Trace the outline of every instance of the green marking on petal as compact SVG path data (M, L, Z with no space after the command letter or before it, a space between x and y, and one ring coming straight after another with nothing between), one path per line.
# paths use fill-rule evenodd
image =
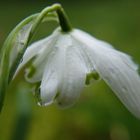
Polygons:
M29 78L33 77L34 73L35 75L36 69L32 64L28 69L29 69L29 71L27 75L28 79Z
M16 78L17 80L17 78L19 75L23 75L25 71L25 69L26 69L31 66L34 60L36 59L37 55L35 56L33 56L26 64L22 66L19 70L14 76L12 80L13 82Z
M54 100L57 99L57 98L60 94L59 90L56 94L56 97L55 95Z
M96 72L91 72L93 73L89 73L86 75L86 79L85 84L88 85L89 85L91 80L94 79L95 80L99 80L100 78L99 74Z
M35 85L34 90L34 96L36 101L39 105L43 104L40 102L42 102L40 94L40 88L41 82L37 82Z

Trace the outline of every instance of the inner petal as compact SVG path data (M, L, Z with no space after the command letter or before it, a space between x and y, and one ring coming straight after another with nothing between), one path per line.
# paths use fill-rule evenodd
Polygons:
M77 53L72 46L70 46L67 48L66 55L65 64L63 72L63 78L61 79L60 88L60 93L58 97L57 98L57 102L60 107L66 107L72 105L79 97L80 93L81 93L83 88L85 84L86 75L87 71L87 69L80 57L79 57Z

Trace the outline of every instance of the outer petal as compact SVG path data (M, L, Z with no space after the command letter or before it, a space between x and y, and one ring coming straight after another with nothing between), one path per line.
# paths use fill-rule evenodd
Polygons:
M81 63L82 63L86 66L87 70L87 73L90 73L95 71L95 67L94 69L95 64L92 60L92 56L87 52L89 51L85 51L85 44L84 44L81 42L72 37L72 41L74 46L75 46L73 51L76 52L77 55L81 61Z
M31 66L27 69L26 74L26 79L31 82L36 82L41 81L42 75L45 68L45 65L47 61L47 57L48 58L51 51L54 51L54 47L53 46L56 42L59 36L58 32L55 31L52 35L44 39L34 43L30 46L27 49L23 57L23 60L18 69L18 70L28 62L29 60L35 56L36 56L36 58ZM31 72L32 73L34 74L31 76L29 76Z
M117 52L119 56L117 57L121 57L123 62L125 63L131 67L132 68L136 70L138 69L138 65L135 64L131 59L131 57L123 53L116 50L108 43L97 39L93 37L87 33L77 29L76 29L71 33L73 34L71 34L74 39L78 42L81 43L81 47L84 49L85 53L87 53L88 56L92 62L93 67L95 66L95 62L94 57L95 56L97 52L103 53L104 55L104 52L102 51L105 47L107 50L107 47L109 52L111 51L115 51Z
M41 105L46 105L44 106L51 104L53 101L58 91L58 75L57 71L58 67L58 61L56 60L59 60L55 57L58 55L55 53L54 55L52 52L48 59L48 62L46 62L46 65L42 79L41 85L40 89L41 87L41 96L40 94L41 101Z
M46 61L46 65L41 85L41 95L42 105L47 105L53 102L58 94L59 91L60 81L62 79L63 73L64 64L65 56L65 47L61 46L61 44L65 44L64 45L69 43L69 39L66 39L68 38L64 36L60 35L59 39L58 39L53 47L55 51L50 52L48 59L49 60L44 60ZM63 42L61 42L61 36L62 36L63 40Z
M120 56L112 52L104 52L105 54L104 56L100 56L100 57L96 58L101 60L97 62L96 61L97 70L98 68L99 72L102 76L102 77L112 89L120 99L126 106L128 109L136 115L140 117L140 78L137 72L129 66L130 64L129 62L129 65L123 62L122 58L118 57Z
M128 109L138 117L140 117L140 78L137 71L138 68L136 64L134 64L130 57L127 55L118 51L114 50L109 44L91 37L91 36L85 33L78 30L76 30L73 34L73 35L77 40L81 40L82 43L85 44L85 49L92 57L95 64L95 67L101 76L112 89ZM88 49L86 48L87 46L88 48Z
M57 98L58 105L61 107L66 107L72 105L76 101L80 94L85 84L86 75L87 71L87 69L85 65L79 56L78 51L73 47L76 47L75 44L72 44L72 46L68 46L67 48L65 61L65 65L63 73L63 77L61 81L60 88L60 93L58 97Z
M48 70L44 72L46 73L44 73L40 89L41 89L41 95L40 93L41 102L40 104L44 106L46 106L52 103L53 103L54 99L57 94L58 88L58 79L57 75L56 70L53 69L55 68L51 68Z

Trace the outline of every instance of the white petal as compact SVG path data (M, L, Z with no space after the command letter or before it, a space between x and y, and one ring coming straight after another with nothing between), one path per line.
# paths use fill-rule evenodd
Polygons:
M95 64L95 67L99 73L102 77L112 89L123 103L128 109L138 117L140 117L140 78L137 71L138 67L136 64L134 64L130 57L127 55L118 51L114 50L112 46L109 44L103 41L97 40L97 39L90 36L90 35L79 30L75 30L73 33L73 37L85 44L84 49L91 55L93 63Z
M77 53L78 53L74 48L73 46L69 46L67 49L66 53L65 66L63 73L64 73L63 76L60 87L60 93L58 97L57 98L58 105L61 107L67 107L73 104L78 98L85 84L85 82L87 70L85 66L81 60Z
M108 43L101 40L99 40L94 37L93 37L87 33L77 29L75 29L72 33L73 38L77 39L75 40L82 44L81 47L84 46L84 50L87 50L87 54L88 52L92 52L88 54L90 55L93 60L94 55L93 57L93 53L94 52L90 51L94 49L95 53L97 51L101 51L102 53L102 48L108 48L108 51L112 51L114 50L113 46ZM131 58L132 57L128 55L116 50L124 62L134 69L136 70L138 69L138 65L137 65L134 63L133 62ZM94 61L93 64L94 66Z
M54 54L51 54L49 58L47 59L49 60L46 65L42 80L41 85L41 101L42 103L40 104L44 105L48 105L53 102L56 95L57 95L58 89L58 72L57 74L58 65L57 60L59 60L55 57L58 55Z
M59 34L55 32L56 33L54 33L50 36L49 37L34 43L30 46L27 49L23 57L23 60L19 67L19 69L26 64L29 60L35 56L36 56L36 58L32 65L32 66L28 67L30 68L26 70L26 74L25 76L28 81L33 82L37 82L41 80L42 79L42 75L45 68L45 65L47 61L47 59L49 56L50 52L54 50L54 47L53 46L56 42L59 36ZM28 77L28 76L31 72L33 68L34 72L34 73L32 77Z
M54 99L57 94L58 88L58 80L56 72L53 71L53 69L44 73L43 78L41 85L41 92L40 99L41 97L41 102L40 104L44 106L46 106L52 103L53 103Z
M87 60L87 64L90 65L86 67L90 67L91 70L95 71L95 63L93 57L94 57L94 53L93 49L95 49L95 53L97 48L97 52L100 48L100 47L98 49L98 46L103 46L98 44L100 43L99 42L97 43L98 40L97 39L82 31L77 29L74 29L72 33L71 34L72 38L80 45L76 45L79 47L77 48L80 48L83 53L83 55ZM112 48L112 46L108 45L108 48ZM101 44L103 43L101 42L100 42Z
M60 45L65 45L68 40L67 38L66 41L64 37L63 36L64 41L63 43L59 42L61 41L61 37L60 35L59 39L54 46L52 46L55 50L50 53L47 61L46 62L45 72L44 72L42 81L41 86L41 97L42 103L43 105L47 105L53 102L58 94L59 92L60 79L62 78L64 65L65 53L65 49L67 49L63 46Z
M98 55L95 56L96 60L95 61L97 70L98 70L101 76L107 83L112 89L123 103L128 109L138 117L140 117L140 87L139 89L140 83L140 78L137 71L136 70L136 65L129 59L128 59L127 55L123 54L123 58L121 55L120 57L120 52L117 51L104 48L104 50L102 47L102 52L96 54ZM122 56L122 53L121 54Z
M130 67L137 71L138 69L138 65L133 62L131 57L128 55L121 52L118 53L120 53L120 57L123 59L121 60L125 62L123 63L125 63Z
M77 54L77 55L81 60L81 62L85 65L87 69L87 73L90 73L95 71L94 67L95 65L95 63L93 63L92 58L92 56L87 52L89 51L85 51L85 47L86 49L85 44L84 45L81 41L77 40L72 36L72 40L73 44L74 47L75 45L74 50Z
M32 44L30 44L32 45L27 48L23 57L22 65L23 65L28 61L34 56L38 54L39 54L39 53L45 45L49 38L47 40L46 38L41 40L40 40Z

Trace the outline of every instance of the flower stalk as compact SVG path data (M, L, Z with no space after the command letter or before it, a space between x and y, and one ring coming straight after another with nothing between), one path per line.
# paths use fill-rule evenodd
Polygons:
M56 11L58 15L59 21L59 23L63 32L70 32L72 29L72 27L66 14L63 8L59 5L60 6L57 5L55 6L59 8L56 8Z

